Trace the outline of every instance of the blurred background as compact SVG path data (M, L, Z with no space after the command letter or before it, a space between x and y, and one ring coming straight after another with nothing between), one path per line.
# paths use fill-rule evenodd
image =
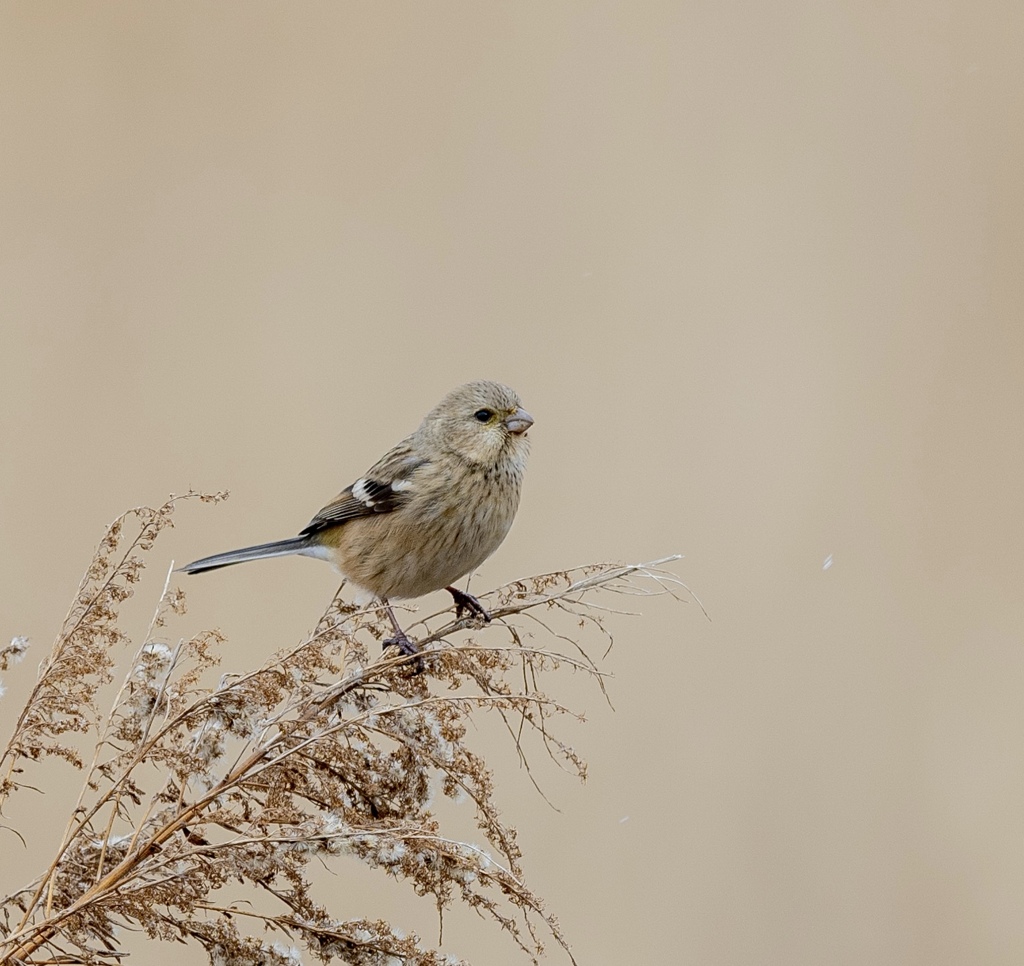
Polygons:
M1021 502L1024 263L1024 5L1008 2L653 2L124 4L7 2L0 9L0 636L28 635L37 650L4 678L0 714L10 722L107 523L124 509L192 488L232 490L222 507L186 505L156 549L143 593L147 616L170 563L294 533L455 384L485 376L514 385L537 420L522 509L507 542L474 579L474 588L591 560L639 561L679 551L675 569L709 610L657 598L614 625L609 708L593 688L566 677L565 692L590 721L571 736L591 767L587 786L541 768L547 806L501 742L490 749L507 818L520 828L529 882L559 917L581 964L1017 964L1024 958L1024 513ZM188 579L189 626L218 626L229 636L224 666L236 670L307 634L338 583L329 567L289 558ZM341 915L385 917L436 942L435 911L376 875L334 879ZM498 931L459 915L445 919L444 949L482 963L522 961ZM33 856L7 835L1 862L34 872ZM174 946L143 947L145 962L181 961Z

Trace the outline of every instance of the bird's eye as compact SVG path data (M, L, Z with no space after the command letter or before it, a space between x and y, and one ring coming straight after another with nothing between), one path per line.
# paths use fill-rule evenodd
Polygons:
M474 414L474 416L479 422L486 423L491 419L494 414L493 411L486 408L478 409Z

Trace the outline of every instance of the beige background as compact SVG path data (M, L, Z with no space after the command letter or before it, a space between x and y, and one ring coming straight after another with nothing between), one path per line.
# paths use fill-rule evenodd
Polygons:
M608 667L615 711L574 680L564 688L591 719L573 738L592 765L586 788L545 771L549 810L502 748L501 792L525 842L530 880L560 917L581 963L805 964L1018 963L1024 958L1024 520L1021 503L1024 189L1024 6L1017 2L693 3L5 3L0 10L0 634L51 640L104 525L124 508L192 487L233 490L223 508L188 507L154 556L153 595L169 562L293 533L455 383L486 376L514 384L537 419L524 503L513 533L473 586L589 560L685 553L677 569L710 610L651 601L642 619L621 622ZM329 568L289 559L190 580L191 622L226 630L229 667L301 638L336 585ZM373 876L336 879L344 914L387 915L435 940L435 916ZM447 921L444 947L484 963L516 962L511 945L473 919ZM8 715L36 660L3 675ZM9 835L0 845L6 869L30 865ZM145 962L182 961L174 947L143 950Z

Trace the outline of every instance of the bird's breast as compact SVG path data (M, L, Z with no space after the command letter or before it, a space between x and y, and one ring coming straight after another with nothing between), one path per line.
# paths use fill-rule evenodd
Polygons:
M433 486L414 487L409 493L408 502L393 512L352 520L322 535L323 542L331 546L332 556L339 570L355 583L378 596L388 598L413 598L447 587L476 568L496 550L509 531L519 504L521 474L497 469L492 472L468 472L458 480L438 479Z

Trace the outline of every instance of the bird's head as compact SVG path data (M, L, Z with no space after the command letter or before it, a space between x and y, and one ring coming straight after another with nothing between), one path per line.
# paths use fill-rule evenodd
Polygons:
M452 390L425 418L423 428L446 449L477 465L491 466L506 458L524 459L528 448L527 431L535 420L522 408L518 395L511 389L498 383L487 381L474 381Z

